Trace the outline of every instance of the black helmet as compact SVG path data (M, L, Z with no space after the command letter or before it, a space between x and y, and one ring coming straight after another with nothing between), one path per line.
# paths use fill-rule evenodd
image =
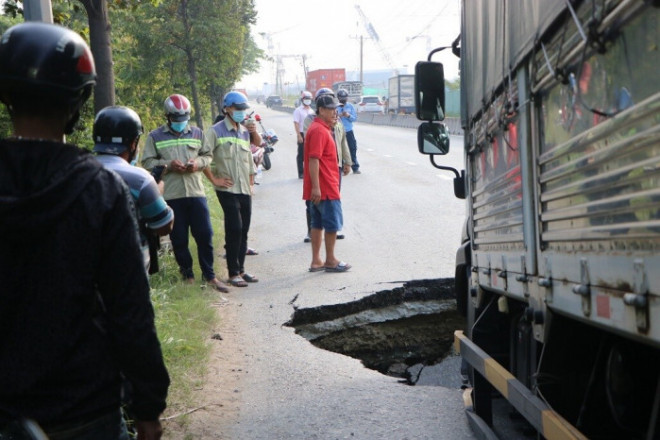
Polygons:
M95 118L93 129L94 151L100 153L113 154L118 155L125 151L129 148L136 138L140 136L143 132L141 120L137 113L129 108L121 106L110 106L99 111Z
M348 92L344 89L339 89L337 92L337 97L340 103L346 103L348 99Z
M79 116L79 109L89 97L96 78L95 65L90 49L78 34L66 28L56 25L37 22L26 22L11 27L0 38L0 100L9 106L10 111L18 105L28 109L35 100L38 105L46 101L55 108L68 107L70 119L65 132L70 133Z

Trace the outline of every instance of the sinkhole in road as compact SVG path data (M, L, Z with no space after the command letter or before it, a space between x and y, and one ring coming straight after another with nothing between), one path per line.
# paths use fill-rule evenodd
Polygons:
M404 378L403 382L413 385L417 382L422 368L436 364L452 353L453 334L456 329L464 329L466 319L456 311L453 277L440 279L413 280L393 289L380 291L352 302L308 308L296 308L291 318L285 325L295 328L295 332L304 337L317 347L360 359L366 367L394 377Z

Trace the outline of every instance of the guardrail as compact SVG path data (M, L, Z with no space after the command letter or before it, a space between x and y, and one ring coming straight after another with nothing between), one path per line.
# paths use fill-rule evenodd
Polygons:
M384 114L369 112L358 113L358 122L376 125L383 125L406 128L417 128L421 122L414 115L402 114ZM461 122L459 117L448 117L443 121L447 126L449 133L455 135L463 135L463 130L461 126ZM296 108L285 106L274 106L272 109L292 113Z

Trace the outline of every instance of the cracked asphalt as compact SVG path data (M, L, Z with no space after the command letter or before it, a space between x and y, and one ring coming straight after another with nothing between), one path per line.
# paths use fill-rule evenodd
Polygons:
M280 139L272 156L273 168L265 173L253 199L253 216L249 245L259 251L259 256L247 256L246 270L260 278L260 282L225 295L229 302L220 308L220 315L230 310L232 328L224 330L210 374L223 375L227 370L226 351L230 346L241 353L232 360L231 373L237 376L231 399L219 413L233 411L233 418L217 429L221 434L201 438L246 439L475 439L467 424L460 390L438 386L405 386L396 379L366 368L356 359L317 348L284 324L290 319L295 307L310 307L354 300L383 289L389 289L409 280L453 276L453 262L465 213L463 202L453 197L451 175L433 168L427 158L417 152L415 130L355 124L362 174L344 177L342 191L346 240L337 240L336 255L354 266L348 273L311 273L307 271L311 257L310 245L302 242L306 232L304 204L301 199L302 181L298 179L295 164L296 147L291 116L254 105L266 127L275 129ZM435 160L440 163L459 166L462 160L460 138L452 137L453 149L447 157ZM233 345L224 345L229 337Z

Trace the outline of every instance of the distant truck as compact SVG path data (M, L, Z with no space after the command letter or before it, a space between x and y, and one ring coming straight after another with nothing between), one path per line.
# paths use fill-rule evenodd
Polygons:
M314 95L319 88L332 88L333 84L346 81L345 68L335 68L333 69L320 69L312 71L309 71L306 77L306 90L310 91Z
M354 104L359 103L362 96L363 89L363 85L361 81L343 81L341 82L337 82L332 85L332 89L336 94L338 90L343 89L348 92L348 100Z
M389 79L389 90L388 107L387 112L397 114L399 113L410 114L415 112L414 91L414 75L398 75Z

